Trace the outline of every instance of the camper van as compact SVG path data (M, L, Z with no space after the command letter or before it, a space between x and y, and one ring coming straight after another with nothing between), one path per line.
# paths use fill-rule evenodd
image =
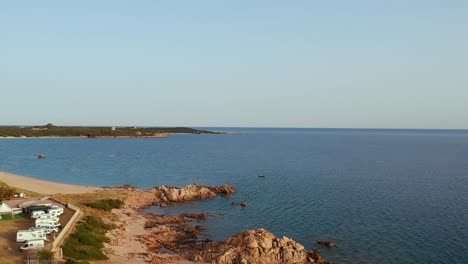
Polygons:
M60 215L64 213L64 209L62 207L54 206L46 211L48 212L46 213Z
M35 211L32 211L31 214L31 218L38 218L42 215L45 214L45 211L39 210Z
M57 232L60 227L60 223L47 222L45 223L36 223L36 227L42 227L53 230L53 231L57 230Z
M37 228L38 224L44 224L42 223L50 224L48 223L53 224L56 226L60 226L60 225L59 221L57 221L54 219L36 219L35 223Z
M33 211L42 211L46 212L47 210L52 208L49 203L49 205L33 205L26 208L24 208L24 212L27 213L31 213L31 215Z
M59 230L59 228L57 227L32 227L27 230L33 231L38 230L42 230L48 235L52 233L53 232L58 232Z
M21 242L33 240L37 240L41 239L43 240L47 240L47 235L45 230L43 229L41 230L19 230L17 233L17 237L16 241L19 242Z
M23 244L20 248L21 251L26 251L35 249L39 249L44 247L44 240L40 239L38 240L31 240Z
M58 222L59 221L59 217L58 219L57 215L48 213L40 215L37 219L36 217L36 220L41 219L48 219L53 220Z

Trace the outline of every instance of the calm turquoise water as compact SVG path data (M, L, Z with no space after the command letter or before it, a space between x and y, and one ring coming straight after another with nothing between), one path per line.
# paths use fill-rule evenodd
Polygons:
M309 248L316 248L315 241L322 239L334 241L340 247L333 249L321 249L328 259L343 263L468 263L468 131L305 129L227 129L241 133L234 135L182 135L164 139L34 139L0 140L0 170L43 179L69 183L98 186L130 184L144 188L162 184L180 186L196 182L210 185L229 184L240 190L231 200L223 198L180 205L164 209L152 208L153 212L174 214L184 212L208 212L212 216L204 222L208 227L206 233L215 239L225 239L241 230L263 227L279 236L285 235L296 239ZM230 206L232 200L249 202L250 206L246 208ZM45 153L48 159L36 159L37 153Z

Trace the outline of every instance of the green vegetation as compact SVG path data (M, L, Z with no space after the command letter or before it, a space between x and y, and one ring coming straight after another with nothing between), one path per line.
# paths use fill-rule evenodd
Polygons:
M68 237L63 246L63 253L66 258L70 258L76 260L104 260L108 259L106 255L103 254L101 250L104 242L109 242L109 239L105 235L106 231L110 230L114 226L106 224L101 220L92 216L86 216L83 222L78 225L74 233Z
M44 126L25 127L11 126L0 126L0 137L151 137L160 134L188 133L191 134L218 134L215 132L184 127L143 127L139 128L133 127L76 127L56 126L52 124L48 124Z
M0 192L2 188L9 189L13 190L15 192L12 194L17 193L24 192L28 194L29 195L34 196L41 195L38 193L34 192L27 190L26 190L19 188L15 188L11 187L5 183L1 181L0 182ZM0 193L0 201L3 199L10 198L13 196L3 198Z
M122 207L124 203L122 200L116 199L101 199L103 200L99 200L86 204L86 206L106 211L110 211L115 208L117 209Z
M13 215L13 216L10 214L4 214L6 215L1 215L0 221L7 220L23 219L27 219L28 217L24 214Z
M66 264L89 264L89 262L83 261L78 261L71 259L67 259L65 263Z
M14 196L16 190L6 185L0 185L0 201L5 199L9 199Z
M38 251L38 255L39 261L41 264L44 263L44 264L48 263L52 263L53 259L54 259L54 255L52 251L44 249L42 249Z

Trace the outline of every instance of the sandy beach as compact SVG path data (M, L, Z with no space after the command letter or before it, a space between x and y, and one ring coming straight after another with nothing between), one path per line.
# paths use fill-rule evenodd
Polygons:
M14 174L4 172L0 172L0 181L1 181L13 187L24 189L43 194L59 194L57 193L66 194L76 194L87 193L97 191L102 188L94 187L84 186L69 184L59 183L37 179L29 177L16 175Z

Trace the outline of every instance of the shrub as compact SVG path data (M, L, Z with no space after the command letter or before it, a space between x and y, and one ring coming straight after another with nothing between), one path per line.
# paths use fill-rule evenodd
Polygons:
M110 211L115 208L117 208L117 209L122 207L124 203L122 200L116 199L102 199L104 200L99 200L91 203L85 204L88 206L93 208L102 210L106 211Z
M4 185L0 186L0 200L8 199L12 197L14 195L15 191L14 189L7 186L2 186Z
M41 264L42 263L52 263L53 258L54 260L54 255L52 251L44 249L42 249L38 251L38 258Z
M67 259L65 263L66 264L89 264L89 262L83 262L85 261L81 262L83 261L78 261L71 259Z
M112 229L114 226L106 224L101 220L95 217L88 216L84 218L84 222L78 225L74 233L70 235L64 244L63 249L63 253L65 257L80 260L105 260L109 258L101 252L104 242L109 242L109 239L105 235L106 231Z

